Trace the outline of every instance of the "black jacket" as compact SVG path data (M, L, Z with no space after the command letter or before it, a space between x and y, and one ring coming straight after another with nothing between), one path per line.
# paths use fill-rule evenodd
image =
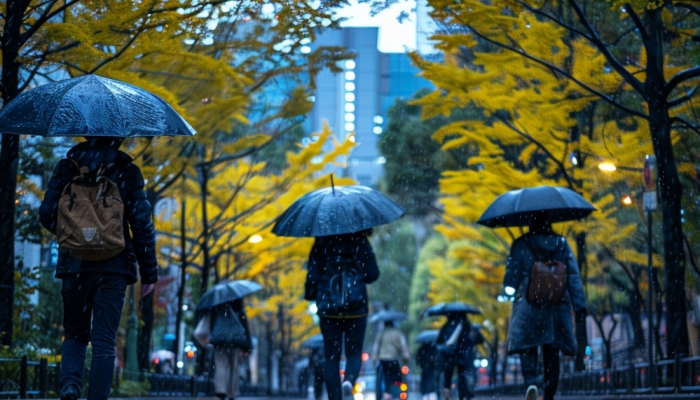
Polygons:
M140 170L126 153L112 149L88 146L88 142L82 142L72 148L67 154L67 158L59 161L50 180L39 211L41 224L48 230L55 234L57 221L57 207L64 188L80 172L69 159L76 161L80 165L94 166L105 159L112 160L106 174L113 179L119 190L124 206L124 226L125 248L120 254L108 260L96 262L89 262L69 257L66 252L59 252L56 274L56 278L63 278L83 272L97 272L123 274L130 285L138 281L136 266L137 262L142 284L151 284L157 281L157 267L155 230L152 218L152 210L144 189L144 181Z
M305 286L305 300L316 300L317 286L333 275L326 272L328 260L339 258L356 259L364 274L363 284L369 284L377 280L380 274L374 252L365 233L317 237L309 255L307 279ZM355 310L352 315L362 316L368 314L368 303L366 300L362 309Z

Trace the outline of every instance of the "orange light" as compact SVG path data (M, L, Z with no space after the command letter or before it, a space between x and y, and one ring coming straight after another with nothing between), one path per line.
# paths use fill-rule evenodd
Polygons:
M195 352L191 350L187 352L186 353L187 358L194 358L195 354Z
M406 391L408 390L408 385L406 383L402 383L400 386L400 390L405 392Z
M370 357L369 355L370 354L365 352L363 353L362 354L362 360L363 362L368 361Z
M408 366L403 366L401 369L402 374L407 375L409 373L409 369Z
M406 392L402 392L401 394L400 392L399 398L402 400L406 400L407 398L407 394Z
M160 360L157 358L154 359L154 364L157 364L155 365L159 364Z
M622 198L621 203L626 206L632 205L633 202L631 197L628 195L624 195Z

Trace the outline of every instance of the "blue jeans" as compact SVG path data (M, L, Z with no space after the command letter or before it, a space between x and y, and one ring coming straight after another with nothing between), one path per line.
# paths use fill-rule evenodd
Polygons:
M340 363L341 353L344 346L346 360L345 371L345 380L354 384L359 374L362 362L361 358L366 326L367 316L355 318L320 318L320 327L323 338L325 358L324 371L326 386L329 400L342 400L340 373Z
M92 343L92 359L89 376L88 400L102 400L108 398L113 377L117 332L124 303L127 281L124 275L92 273L82 273L76 276L64 278L61 292L64 306L64 331L65 337L62 348L62 357L60 379L61 388L74 384L79 390L82 386L87 343Z

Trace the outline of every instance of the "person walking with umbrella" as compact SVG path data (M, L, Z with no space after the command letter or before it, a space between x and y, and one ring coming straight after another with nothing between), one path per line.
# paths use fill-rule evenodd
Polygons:
M523 378L528 386L526 400L535 400L538 394L537 374L539 361L538 348L542 349L544 365L544 400L553 400L558 387L560 368L560 353L572 356L576 354L577 346L571 315L573 308L579 339L585 341L586 298L577 262L572 250L565 238L552 230L551 223L555 222L580 219L590 214L595 208L578 194L565 188L543 186L536 188L528 188L509 192L499 197L484 213L478 222L489 227L529 225L529 232L513 242L507 262L503 285L505 293L514 298L507 340L507 354L520 354Z
M75 145L56 166L39 210L40 224L57 236L59 247L56 277L62 280L63 319L64 335L59 383L61 400L76 400L81 394L87 344L93 345L87 397L90 400L107 399L110 391L115 362L117 333L127 286L141 280L141 299L153 290L158 277L152 209L144 190L144 180L140 170L131 157L118 149L125 137L190 136L196 132L162 99L135 86L94 75L87 75L40 86L22 93L0 111L0 133L7 134L85 137L86 141Z
M240 381L239 365L241 352L252 352L252 343L243 302L243 297L262 289L261 285L251 281L242 280L218 283L203 295L197 307L197 312L202 315L193 334L196 339L203 345L211 344L214 348L214 364L215 368L214 377L215 395L221 399L228 399L233 400L240 395L239 385Z
M445 399L449 400L451 396L452 377L456 368L457 371L457 379L458 395L460 400L471 399L474 395L475 376L474 372L475 347L485 341L478 329L474 328L467 317L467 313L481 313L476 308L460 302L446 304L440 304L427 309L427 315L447 315L447 320L440 330L436 340L436 347L441 354L443 363L444 383L443 390Z
M405 319L405 314L393 311L383 311L374 315L370 318L370 322L383 322L383 328L378 333L373 347L372 358L377 363L377 382L382 389L376 391L382 394L384 399L392 399L395 391L396 384L402 381L401 364L406 365L410 360L410 355L405 336L401 331L394 326L394 320Z
M435 344L439 331L437 330L429 330L421 332L415 339L415 342L420 344L416 354L416 362L421 369L420 391L423 400L437 400L438 383L439 373L435 373L441 368L440 358Z
M312 375L313 381L313 389L314 399L321 400L323 395L324 375L324 368L325 360L323 348L323 336L319 334L313 336L302 343L301 348L310 348L309 363L309 369Z
M380 274L374 252L368 238L373 227L393 221L406 211L384 195L370 188L358 185L334 187L331 175L331 187L317 190L303 196L292 204L277 220L272 232L280 236L305 237L315 237L307 265L308 270L305 285L305 299L316 302L323 337L325 361L324 370L325 381L329 400L351 399L353 395L353 388L361 367L361 357L369 308L367 285L377 280ZM343 382L340 376L340 359L344 348L346 362Z

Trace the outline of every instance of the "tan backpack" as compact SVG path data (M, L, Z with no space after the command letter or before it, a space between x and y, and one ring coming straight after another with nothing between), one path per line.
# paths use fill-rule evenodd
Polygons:
M75 161L71 160L80 172L65 188L58 203L57 237L59 249L68 252L70 257L90 261L101 261L109 259L120 253L125 247L125 242L123 226L124 206L117 185L102 174L103 168L90 175L87 167L80 168Z

